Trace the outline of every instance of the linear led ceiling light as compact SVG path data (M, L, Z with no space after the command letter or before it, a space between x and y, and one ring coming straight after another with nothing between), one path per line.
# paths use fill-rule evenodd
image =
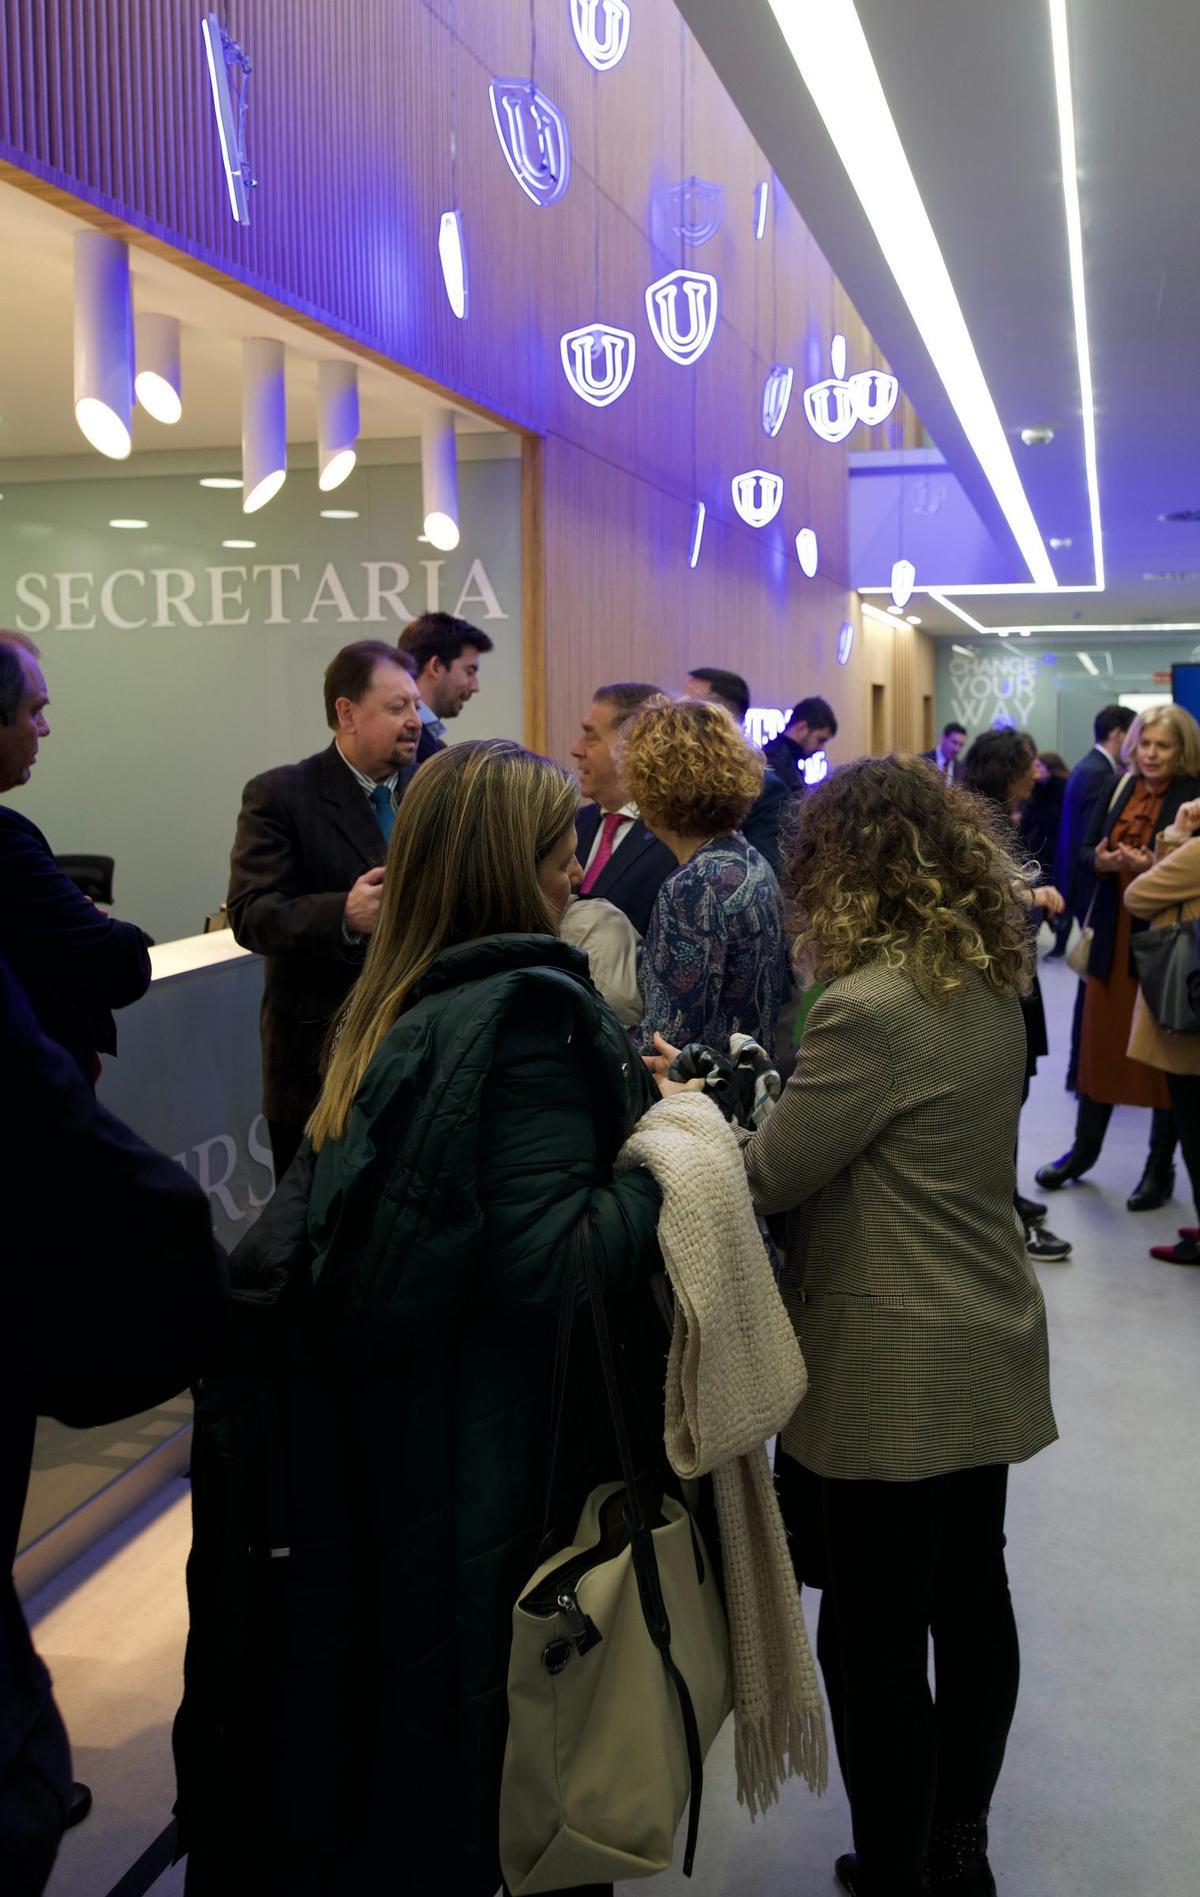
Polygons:
M360 420L357 369L353 363L329 360L320 362L318 372L318 442L319 468L318 485L322 492L333 491L347 479L355 467Z
M243 419L242 436L243 490L242 511L255 513L275 496L286 481L286 399L283 343L271 339L251 338L243 342Z
M179 320L168 315L146 314L137 316L135 323L136 361L135 391L138 405L159 423L176 424L182 416L180 325Z
M439 408L422 418L421 447L424 532L430 543L439 551L452 551L458 546L460 537L456 445L453 411L447 408Z
M1006 435L988 388L939 247L898 134L852 0L768 0L786 42L832 140L965 433L994 492L1033 579L1048 590L1056 586L1053 569L1017 471Z
M1086 298L1066 0L1050 0L1050 17L1074 322L1080 385L1081 414L1096 589L1105 589L1105 575L1099 495L1094 399Z
M124 459L130 455L134 370L134 339L128 247L120 238L89 231L76 234L74 256L74 401L77 424L90 444L109 458Z

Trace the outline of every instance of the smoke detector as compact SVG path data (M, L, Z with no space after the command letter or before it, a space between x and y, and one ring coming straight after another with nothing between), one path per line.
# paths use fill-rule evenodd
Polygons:
M1069 549L1073 543L1071 536L1051 536L1048 541L1049 547L1053 550L1058 550Z
M1020 439L1025 446L1038 446L1050 444L1054 438L1054 429L1048 425L1023 427L1020 433Z

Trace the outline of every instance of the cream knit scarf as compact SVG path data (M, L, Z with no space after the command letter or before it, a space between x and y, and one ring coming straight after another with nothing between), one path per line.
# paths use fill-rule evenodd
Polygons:
M827 1748L824 1711L765 1445L790 1419L808 1387L805 1367L755 1219L739 1146L717 1107L697 1092L661 1100L644 1116L617 1158L618 1172L645 1165L661 1186L660 1244L676 1300L667 1374L665 1440L670 1465L683 1480L713 1473L725 1575L734 1693L738 1798L754 1814L776 1800L781 1781L798 1772L819 1792L827 1780Z

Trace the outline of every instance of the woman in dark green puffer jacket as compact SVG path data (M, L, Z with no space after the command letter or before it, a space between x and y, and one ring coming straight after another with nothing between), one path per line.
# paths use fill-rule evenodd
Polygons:
M512 1605L537 1562L545 1515L556 1326L572 1232L586 1220L608 1292L638 1448L659 1472L666 1333L649 1289L657 1258L658 1187L644 1170L612 1179L613 1157L655 1095L620 1026L589 980L585 956L558 940L557 926L577 877L574 781L555 765L503 740L457 745L426 763L406 794L389 852L379 922L330 1056L325 1086L309 1131L318 1153L307 1219L313 1256L302 1347L319 1366L330 1423L291 1415L292 1455L312 1476L295 1482L278 1608L253 1651L254 1683L228 1652L209 1660L222 1623L245 1619L234 1473L222 1471L229 1560L201 1560L199 1500L193 1600L196 1693L181 1761L181 1822L193 1857L189 1893L250 1889L315 1897L386 1887L424 1897L492 1897L500 1881L497 1837ZM576 1324L552 1524L567 1541L587 1490L618 1471L589 1324ZM232 1705L198 1675L235 1679ZM221 1568L211 1592L195 1585Z

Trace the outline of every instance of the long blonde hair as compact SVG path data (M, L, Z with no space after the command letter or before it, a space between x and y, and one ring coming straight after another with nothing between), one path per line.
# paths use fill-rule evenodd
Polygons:
M558 922L538 882L538 866L571 827L578 801L576 781L558 765L505 739L465 742L437 754L418 770L398 812L388 854L380 910L361 976L331 1038L322 1093L307 1127L315 1147L344 1134L352 1102L372 1058L400 1014L411 990L441 952L458 943L500 933L558 934Z

